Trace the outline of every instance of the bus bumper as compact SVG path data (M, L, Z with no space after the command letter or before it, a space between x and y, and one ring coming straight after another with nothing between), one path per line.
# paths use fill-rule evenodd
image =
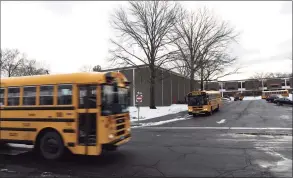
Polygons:
M126 143L130 141L131 137L131 134L130 134L123 136L119 139L113 141L108 144L113 145L118 146Z

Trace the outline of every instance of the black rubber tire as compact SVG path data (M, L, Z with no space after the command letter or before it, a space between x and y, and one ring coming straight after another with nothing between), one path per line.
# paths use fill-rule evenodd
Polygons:
M118 148L118 146L114 145L108 145L104 147L104 150L107 151L116 151Z
M61 137L57 132L51 131L46 133L45 133L41 139L40 138L39 149L40 153L43 158L49 160L57 160L61 159L64 154L65 150L65 147L63 141ZM49 138L50 140L56 142L54 143L55 149L57 149L58 150L54 152L56 153L50 153L48 150Z
M217 111L220 111L220 106L218 104Z
M213 115L213 108L211 106L211 110L208 114L209 116Z

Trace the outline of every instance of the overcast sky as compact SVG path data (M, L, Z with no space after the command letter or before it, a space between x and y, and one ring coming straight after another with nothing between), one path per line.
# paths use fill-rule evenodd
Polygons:
M120 5L124 5L128 2L101 1L94 2L90 1L86 2L61 2L57 1L47 2L5 2L1 1L1 48L18 48L21 52L25 52L28 56L46 64L50 69L52 73L60 73L77 72L84 65L95 65L99 64L103 67L109 66L106 61L110 45L109 40L114 34L109 24L110 16L114 9ZM222 19L230 22L241 35L239 39L239 44L234 46L233 53L237 55L239 59L236 65L242 67L240 74L230 76L222 79L228 80L233 79L244 79L249 77L256 72L292 72L292 2L266 1L255 2L251 1L231 2L214 2L210 1L196 2L187 1L182 3L187 9L195 9L201 6L206 6L214 11L215 14Z

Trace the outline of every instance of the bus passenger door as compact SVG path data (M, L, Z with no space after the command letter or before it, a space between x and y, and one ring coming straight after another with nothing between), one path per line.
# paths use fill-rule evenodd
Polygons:
M79 85L78 88L79 99L78 102L78 139L78 145L83 146L85 146L85 155L97 155L98 151L96 145L97 147L97 132L98 134L97 127L97 118L98 114L97 103L97 85Z

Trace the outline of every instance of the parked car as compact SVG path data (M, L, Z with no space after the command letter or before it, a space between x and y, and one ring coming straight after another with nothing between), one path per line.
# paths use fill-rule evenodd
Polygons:
M271 96L267 97L266 101L269 102L273 102L274 100L280 98L276 95L269 95Z
M274 99L276 100L272 101L278 105L285 105L283 104L289 105L293 105L293 101L288 98L277 98L279 99Z

